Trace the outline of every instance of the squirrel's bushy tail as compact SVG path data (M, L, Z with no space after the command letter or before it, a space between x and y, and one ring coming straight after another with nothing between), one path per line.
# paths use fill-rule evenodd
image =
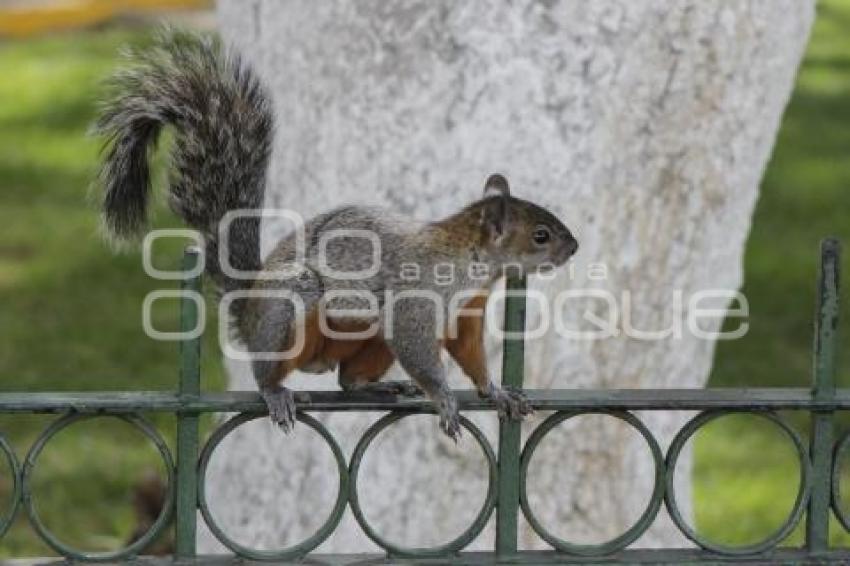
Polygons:
M270 101L258 79L237 55L226 50L218 39L175 30L162 30L151 48L129 53L129 64L111 78L111 97L105 102L94 130L107 137L106 155L100 175L104 188L102 210L105 228L117 240L130 239L144 230L150 189L149 156L164 125L173 126L175 133L171 155L170 200L171 209L205 237L207 271L224 292L247 286L249 281L225 274L219 261L219 246L224 247L233 269L255 272L261 268L259 241L260 217L240 217L231 224L226 244L219 241L219 222L227 212L239 209L259 210L263 206L266 172L273 136L273 116Z

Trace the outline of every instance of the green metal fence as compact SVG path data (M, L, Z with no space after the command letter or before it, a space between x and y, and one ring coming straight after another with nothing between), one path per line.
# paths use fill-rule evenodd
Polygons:
M228 538L208 511L204 480L210 456L223 438L242 423L264 416L265 406L258 394L245 392L205 393L200 389L199 338L182 341L180 382L176 392L74 393L0 393L0 413L60 413L60 417L41 434L21 465L8 442L0 434L0 447L13 478L12 504L0 517L0 541L18 512L25 512L38 535L59 554L69 560L210 563L233 563L234 557L196 557L196 532L198 511L213 533L241 560L299 561L307 557L311 563L514 563L612 562L616 563L819 562L850 563L850 550L828 547L829 520L833 513L844 528L850 530L850 518L839 505L840 476L838 466L842 454L850 449L850 434L837 442L834 437L834 412L850 408L850 390L836 390L834 360L837 347L839 244L833 239L822 243L814 344L813 389L615 390L526 390L532 405L537 411L554 411L531 434L522 447L520 423L501 421L497 455L480 429L464 418L463 424L487 457L489 485L485 501L472 524L454 540L435 548L402 548L384 539L364 518L358 497L357 481L361 461L376 434L406 416L430 411L430 404L422 398L339 392L313 392L309 402L299 404L299 421L317 432L331 448L339 472L339 494L330 516L312 537L288 548L272 552L248 548ZM67 546L44 526L36 511L30 480L42 449L56 433L78 421L112 414L137 428L154 443L166 466L168 504L146 535L129 546L113 552L93 554ZM801 464L795 506L783 524L763 541L741 547L722 546L700 536L681 514L672 477L683 446L702 426L721 416L736 413L756 414L776 425L794 444ZM632 426L644 438L655 465L654 483L649 504L634 525L615 539L596 545L579 545L555 536L530 506L526 488L528 465L540 441L564 420L587 414L605 414ZM524 353L523 340L510 338L523 333L525 321L525 294L516 292L506 298L502 384L522 387ZM358 443L348 463L330 432L309 413L325 411L384 411L388 413L371 426ZM309 553L333 532L349 505L364 532L387 553L380 555L315 555ZM690 549L628 549L651 526L663 504L681 532L698 546ZM665 455L654 436L633 411L700 411L676 435ZM176 453L174 457L159 433L142 415L151 412L175 413L178 420ZM145 547L170 527L173 515L176 532L176 555L167 559L139 558ZM520 511L552 551L523 551L518 549L518 518ZM211 412L229 412L238 414L215 430L201 450L198 415ZM480 533L494 512L496 516L496 544L492 552L461 552ZM806 411L811 417L811 438L806 443L776 410ZM493 411L493 407L470 391L459 391L458 396L461 411ZM806 521L806 541L803 548L779 547L801 519ZM181 301L183 331L192 331L198 318L198 305L192 300ZM183 260L187 273L198 264L198 251L189 249ZM199 277L183 281L184 290L199 291ZM509 280L510 289L524 290L525 281Z

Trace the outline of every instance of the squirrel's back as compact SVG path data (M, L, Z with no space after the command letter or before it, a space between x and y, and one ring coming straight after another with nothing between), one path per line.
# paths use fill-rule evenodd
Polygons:
M344 273L369 270L377 263L391 263L394 256L417 246L428 223L418 220L383 207L348 205L329 210L303 222L303 239L296 236L294 231L278 241L266 260L265 268L270 271L278 271L285 265L301 258L314 268L321 261L321 266Z

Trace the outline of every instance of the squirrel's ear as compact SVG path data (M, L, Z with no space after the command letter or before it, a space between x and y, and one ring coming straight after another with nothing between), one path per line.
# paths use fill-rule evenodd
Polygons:
M491 174L485 183L484 192L484 197L499 196L508 197L510 193L509 185L507 180L502 174Z
M486 199L482 211L482 223L487 232L493 240L500 240L504 233L505 227L507 222L508 206L507 198L506 197L490 198Z

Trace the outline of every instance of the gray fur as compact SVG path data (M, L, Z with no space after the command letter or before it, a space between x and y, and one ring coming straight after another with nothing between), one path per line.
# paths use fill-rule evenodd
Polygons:
M127 67L114 75L109 83L111 95L104 103L94 130L107 138L106 154L100 175L104 189L102 205L103 220L107 231L117 239L130 239L144 230L150 190L149 155L163 126L171 126L176 130L171 159L169 202L172 210L204 236L207 269L221 290L228 291L249 286L252 281L229 278L222 272L218 258L218 223L227 211L235 209L261 209L263 205L266 172L273 136L273 116L269 99L257 78L235 53L227 51L216 38L166 29L158 35L154 45L141 52L129 52ZM261 267L259 240L260 218L242 218L233 223L227 253L233 268L256 273Z

